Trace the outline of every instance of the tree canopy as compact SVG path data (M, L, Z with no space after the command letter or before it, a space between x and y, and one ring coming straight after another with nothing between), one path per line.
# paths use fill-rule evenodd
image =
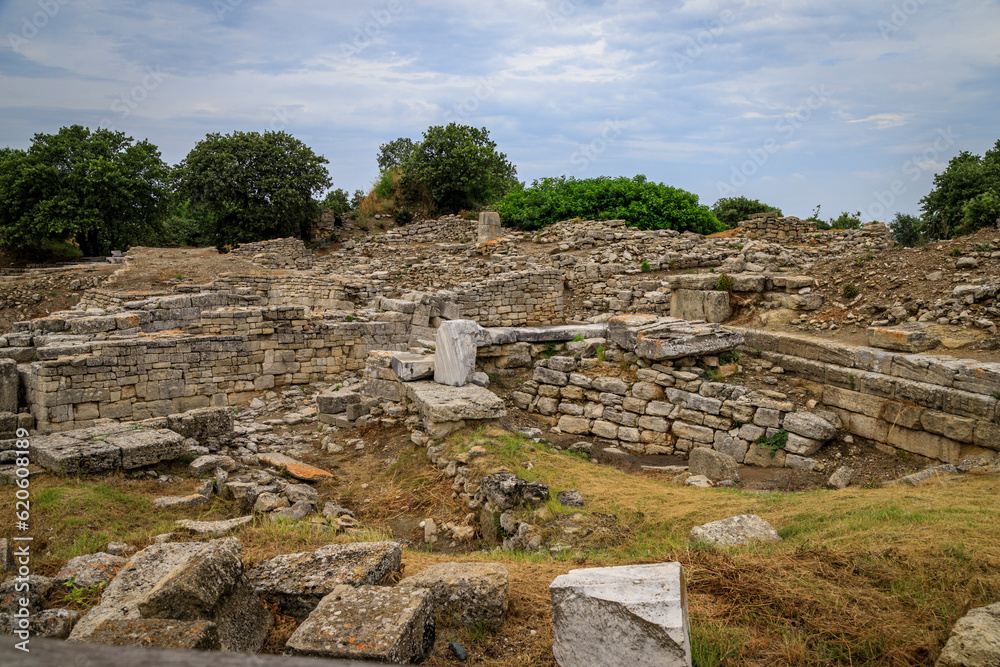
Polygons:
M496 201L516 185L516 169L507 159L506 155L498 151L486 128L477 129L452 122L446 126L432 126L425 131L421 142L415 145L402 161L399 187L404 201L444 213L453 213L463 209L471 210ZM402 138L390 144L405 147ZM380 154L380 167L384 158Z
M630 225L645 229L670 229L708 234L725 229L706 206L700 204L695 194L663 184L648 181L644 175L632 177L601 177L577 180L571 177L546 178L534 181L529 188L516 188L495 206L502 219L509 224L528 229L536 229L552 223L577 217L600 220L623 219Z
M307 238L309 225L318 217L319 205L313 197L332 185L325 165L329 161L315 153L306 145L285 132L235 132L230 135L210 134L193 148L175 170L175 195L182 201L190 201L205 232L220 249L235 244L289 236Z
M982 227L995 226L1000 218L1000 139L993 148L980 157L965 150L952 159L945 171L936 175L934 179L934 188L921 200L923 231L926 236L933 239L950 238L972 232Z
M90 130L80 125L61 128L57 134L36 134L28 150L0 149L0 245L18 248L41 248L54 242L74 242L85 255L107 254L112 250L150 241L158 235L169 197L167 182L168 170L156 146L145 141L137 142L123 133L105 129Z
M766 204L758 200L740 196L741 197L721 198L714 203L711 210L717 219L729 228L736 227L739 222L749 219L750 215L755 213L774 212L778 217L782 216L781 209Z

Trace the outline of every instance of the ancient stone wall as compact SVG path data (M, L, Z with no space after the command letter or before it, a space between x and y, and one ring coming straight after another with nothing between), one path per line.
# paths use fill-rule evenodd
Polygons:
M763 212L750 215L749 219L738 222L741 234L749 238L763 238L783 240L795 239L816 230L816 223L808 220L802 220L794 216L778 217L775 212Z
M301 239L291 237L287 238L274 239L257 242L240 244L230 252L233 256L246 258L262 266L269 268L310 269L316 260L312 252L308 250Z
M745 347L808 382L814 383L826 408L840 416L841 427L852 434L899 449L954 464L968 457L993 456L1000 450L1000 402L996 393L1000 384L1000 364L958 358L903 354L780 333L745 330Z
M369 349L406 349L409 326L387 322L335 322L307 318L302 307L283 306L268 308L237 308L203 312L200 335L175 332L140 334L126 339L90 341L86 353L33 362L21 372L28 403L42 433L90 426L96 418L139 420L209 406L235 405L245 403L261 391L285 385L334 380L343 373L360 370Z

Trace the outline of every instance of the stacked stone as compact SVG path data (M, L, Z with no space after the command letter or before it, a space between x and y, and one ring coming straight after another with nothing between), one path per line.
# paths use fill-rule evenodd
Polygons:
M546 267L533 269L488 280L478 285L469 285L457 290L460 318L475 320L483 326L534 326L558 324L563 323L563 283L561 271Z
M279 268L308 269L313 266L315 257L306 247L301 239L289 237L290 238L274 239L251 243L240 244L230 252L233 256L246 258L267 268Z
M634 384L617 377L589 377L577 371L579 362L570 356L538 361L531 381L523 384L511 397L517 407L540 414L562 431L573 435L594 436L638 455L685 453L697 447L713 448L734 457L737 462L765 466L811 466L804 458L813 454L835 434L834 415L798 412L791 403L751 395L744 387L705 381L702 374L672 367L669 362L638 370ZM771 450L750 446L759 439L773 437L782 427L789 433L787 445L772 457Z
M738 222L738 227L742 229L748 237L784 240L798 238L816 229L815 222L800 219L794 216L778 217L775 212L763 212L749 215L749 219Z
M370 237L366 241L373 244L392 243L410 243L423 242L436 243L440 242L461 243L468 243L475 240L477 222L468 220L455 215L450 215L434 220L426 220L416 221L404 226L388 229L385 233Z

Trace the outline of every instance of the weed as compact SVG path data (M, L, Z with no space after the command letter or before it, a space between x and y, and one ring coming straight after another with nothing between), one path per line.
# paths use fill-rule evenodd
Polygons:
M721 381L722 377L718 369L710 368L705 371L705 377L708 381L712 382L716 382Z
M762 355L762 351L760 348L756 348L751 352L751 356L755 359L760 359Z
M908 462L912 459L911 458L910 453L904 450L900 449L895 452L896 457L899 461Z
M728 274L724 273L719 276L716 285L716 290L721 291L731 291L733 287L733 280Z
M720 361L724 364L739 363L741 360L741 353L737 350L730 350L720 355Z
M987 241L987 242L973 244L973 248L978 252L989 252L991 249L991 243Z
M778 450L784 449L788 440L788 432L782 428L769 437L762 435L755 442L760 448L771 450L770 458L774 458Z
M647 273L651 271L651 267L648 261L644 260L643 260L640 265L640 271L644 273Z
M843 295L845 299L853 299L859 295L859 289L857 285L853 283L850 283L843 286Z
M573 338L573 342L582 342L585 340L583 336L579 334Z
M597 358L600 362L604 362L606 359L604 346L598 346L596 352Z
M555 355L557 348L557 344L554 342L546 342L545 345L545 352L541 355L546 359L550 358Z
M952 248L951 249L948 254L953 257L957 257L962 255L962 250L958 247L956 246Z
M744 244L740 243L735 245L736 249L740 250L744 249Z
M855 390L855 377L853 373L849 373L848 376L850 389L853 391Z
M179 281L183 279L181 273L178 273L176 277L177 280Z
M494 373L486 373L489 378L491 385L495 386L501 389L508 389L509 385L498 375Z
M353 315L348 315L345 317L345 321L348 322L353 322L354 318Z
M728 658L738 652L739 648L744 642L738 635L738 630L722 623L712 622L696 623L691 625L691 656L693 665L700 667L713 667L725 664Z
M490 635L490 627L487 621L479 620L465 626L464 631L470 642L475 643L479 643L487 640Z
M77 607L86 608L94 606L99 600L107 583L98 584L92 587L81 588L74 586L75 576L66 583L70 587L70 591L64 598L64 602L71 604Z

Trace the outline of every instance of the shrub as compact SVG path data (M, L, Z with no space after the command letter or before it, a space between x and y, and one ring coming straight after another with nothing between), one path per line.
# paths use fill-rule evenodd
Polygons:
M854 283L850 283L843 286L843 295L845 299L853 299L858 296L859 292L859 288Z
M962 255L962 251L959 247L955 246L956 247L952 247L948 254L953 257L957 257Z
M651 267L648 261L644 260L641 263L640 268L641 272L646 273L651 271Z
M731 291L733 286L733 280L728 274L724 273L719 276L716 285L716 290L721 291Z
M535 230L553 223L578 217L597 220L623 219L629 225L644 229L670 229L708 234L726 229L704 205L699 204L697 195L659 183L649 182L643 174L632 177L602 177L583 179L560 177L535 180L530 187L517 187L496 204L495 209L507 224L529 230Z
M748 219L750 215L755 213L772 212L778 217L782 216L781 209L761 202L755 199L750 199L742 196L730 198L721 198L713 204L711 211L719 221L728 227L733 228L740 222Z
M755 442L761 449L770 449L770 457L774 458L778 450L784 449L787 444L788 438L788 432L782 428L769 437L761 436Z
M413 219L413 213L405 209L398 209L392 214L397 225L402 226L409 224Z
M897 212L892 220L889 224L892 236L897 243L903 246L910 247L914 246L920 243L922 238L922 224L919 217L911 215Z

